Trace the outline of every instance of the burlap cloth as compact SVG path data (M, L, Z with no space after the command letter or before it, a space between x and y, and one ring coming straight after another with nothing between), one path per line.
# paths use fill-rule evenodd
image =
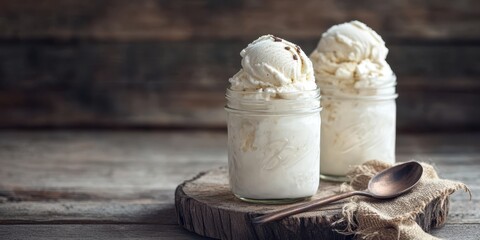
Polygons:
M415 222L416 216L422 213L426 206L435 199L439 199L440 205L448 208L446 198L457 190L462 189L471 194L466 185L460 182L443 179L439 178L434 168L430 165L425 163L421 163L424 169L423 174L419 182L411 191L391 200L379 200L363 197L353 197L350 202L345 205L343 209L343 218L333 224L346 224L347 228L339 232L345 234L354 234L361 239L438 239L421 230L423 229ZM377 173L393 165L373 160L365 163L353 169L348 175L350 182L342 185L341 191L365 190L371 177Z

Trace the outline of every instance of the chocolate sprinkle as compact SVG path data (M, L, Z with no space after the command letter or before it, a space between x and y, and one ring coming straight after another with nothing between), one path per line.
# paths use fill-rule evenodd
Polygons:
M281 42L282 40L283 39L273 36L274 43L275 42Z
M297 45L295 45L296 50L298 54L301 54L301 48Z
M296 56L294 53L293 58L294 60L298 60L297 54Z
M290 47L286 46L285 48L286 50L290 50Z

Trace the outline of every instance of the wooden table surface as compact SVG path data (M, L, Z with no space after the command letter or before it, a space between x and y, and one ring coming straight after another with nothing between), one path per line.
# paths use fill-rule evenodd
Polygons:
M203 171L227 164L226 133L220 131L42 131L0 131L0 239L62 239L71 238L108 239L201 239L197 235L187 232L177 225L174 206L174 190L177 185ZM402 135L397 137L397 161L413 159L430 162L436 165L441 177L463 181L472 189L473 199L469 202L468 195L460 191L452 196L450 213L445 227L433 231L433 235L445 238L468 239L480 239L480 133L474 134L438 134Z

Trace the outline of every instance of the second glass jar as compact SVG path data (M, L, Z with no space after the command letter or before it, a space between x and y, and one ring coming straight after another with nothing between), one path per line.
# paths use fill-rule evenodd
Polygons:
M345 91L325 86L320 86L322 93L322 104L323 110L321 114L322 121L321 134L321 154L320 158L321 166L321 178L333 181L346 181L346 175L352 167L373 159L391 163L395 162L396 116L396 105L395 100L398 95L395 92L395 78L392 84L379 88L369 88L355 89L355 91Z

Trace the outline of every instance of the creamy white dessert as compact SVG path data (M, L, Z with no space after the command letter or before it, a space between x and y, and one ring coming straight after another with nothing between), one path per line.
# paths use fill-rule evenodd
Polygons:
M296 92L306 90L313 90L317 88L314 77L312 63L299 46L277 37L270 35L264 35L251 43L244 49L240 52L242 69L229 80L231 84L230 89L240 91L254 91L275 93Z
M315 76L318 84L322 86L333 87L344 90L349 90L365 88L380 88L391 85L393 72L386 60L388 51L382 38L373 30L364 24L358 21L353 21L333 26L324 33L323 33L316 49L311 53L310 58L314 64Z
M316 86L311 61L299 47L292 43L270 35L260 37L241 51L242 61L242 69L230 79L231 87L227 89L228 135L229 165L229 175L232 192L241 199L249 201L287 201L312 196L317 190L319 182L319 151L320 137L319 92Z
M311 53L310 58L313 63L317 83L322 90L322 115L321 171L322 177L341 180L351 168L371 159L375 159L391 163L395 162L395 139L396 117L395 90L396 78L386 59L388 51L382 38L373 30L358 20L334 26L327 30L323 35L316 49Z

